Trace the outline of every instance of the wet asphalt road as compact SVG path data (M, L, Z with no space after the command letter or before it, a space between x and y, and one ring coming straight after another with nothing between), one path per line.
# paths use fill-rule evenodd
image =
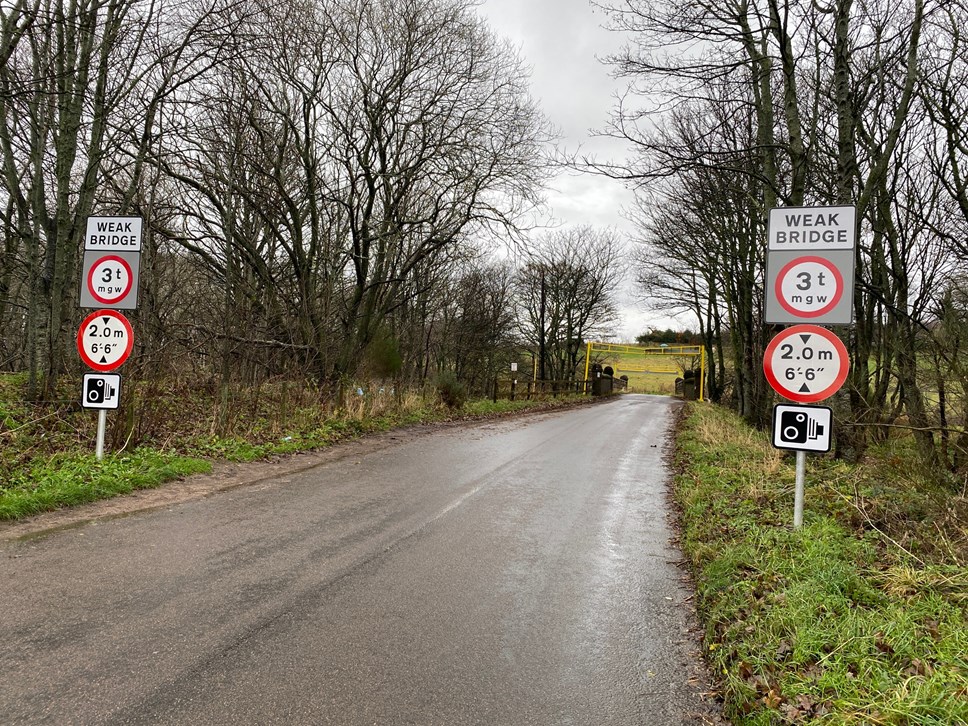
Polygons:
M460 427L383 443L370 453L166 509L104 520L0 546L0 719L1 723L236 724L639 724L654 726L702 723L694 714L709 712L699 697L696 632L690 630L689 592L669 540L663 448L675 403L668 398L628 395L610 402L549 415Z

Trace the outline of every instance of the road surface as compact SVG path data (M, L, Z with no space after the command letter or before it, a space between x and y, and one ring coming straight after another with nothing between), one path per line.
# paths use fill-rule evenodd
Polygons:
M626 395L615 400L564 412L437 429L431 434L387 437L321 466L166 508L106 519L0 544L3 586L0 590L0 723L221 724L549 724L654 726L720 722L707 701L681 555L670 546L664 451L675 401L661 397Z

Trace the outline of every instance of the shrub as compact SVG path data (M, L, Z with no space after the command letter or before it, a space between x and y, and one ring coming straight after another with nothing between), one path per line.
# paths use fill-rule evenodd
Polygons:
M463 407L467 399L467 393L466 386L458 380L456 376L450 372L443 372L438 376L436 386L438 394L442 402L450 409L457 409Z

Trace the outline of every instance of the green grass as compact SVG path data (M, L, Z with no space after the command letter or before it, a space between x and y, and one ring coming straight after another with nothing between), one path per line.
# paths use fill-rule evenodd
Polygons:
M496 402L489 399L480 399L472 401L468 401L460 412L460 417L481 418L497 417L516 412L548 410L589 402L588 397L572 394L562 394L555 398L540 400L524 400L519 398L514 401L500 399Z
M766 435L748 430L735 416L715 407L693 405L677 443L676 497L682 509L683 547L696 572L699 608L709 661L721 679L727 714L738 724L968 724L968 573L962 555L965 522L946 518L946 506L929 487L902 474L884 479L882 459L859 469L813 455L809 458L805 527L796 533L791 527L793 463L768 446ZM905 520L908 512L933 520L937 527L921 528Z
M35 461L28 471L7 481L0 489L0 520L16 519L61 507L71 506L128 493L138 489L153 488L173 479L191 474L211 471L211 463L200 459L143 449L137 449L128 454L109 456L98 462L93 454L72 453L51 457L48 461Z
M497 417L519 412L558 408L583 402L580 396L561 396L550 400L499 400L495 402L489 399L470 400L457 410L436 407L412 409L402 411L387 409L376 415L353 417L342 414L329 417L311 428L298 430L265 441L257 442L241 436L229 437L200 437L190 444L189 449L194 455L241 462L321 448L343 439L415 424L451 420L467 420Z

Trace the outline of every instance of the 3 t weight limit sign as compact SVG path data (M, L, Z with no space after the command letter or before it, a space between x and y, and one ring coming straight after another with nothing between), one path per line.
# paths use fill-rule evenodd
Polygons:
M844 295L844 280L839 270L826 259L816 256L801 256L789 261L779 272L775 284L776 297L785 311L799 318L814 318L822 316L834 309Z
M831 396L843 385L849 370L849 362L847 350L839 338L830 331L814 325L798 325L782 331L769 343L764 356L764 374L775 391L785 398L802 403L810 403L823 400Z
M108 255L99 259L92 265L87 278L88 289L96 300L103 304L110 304L122 299L132 290L133 276L131 266L122 258L116 255Z
M80 296L80 307L105 309L135 309L137 305L140 252L109 252L85 251L83 262L83 273Z
M854 261L856 234L856 213L853 207L815 207L811 208L774 208L769 213L764 322L781 324L812 323L827 325L846 325L851 323L853 314Z

